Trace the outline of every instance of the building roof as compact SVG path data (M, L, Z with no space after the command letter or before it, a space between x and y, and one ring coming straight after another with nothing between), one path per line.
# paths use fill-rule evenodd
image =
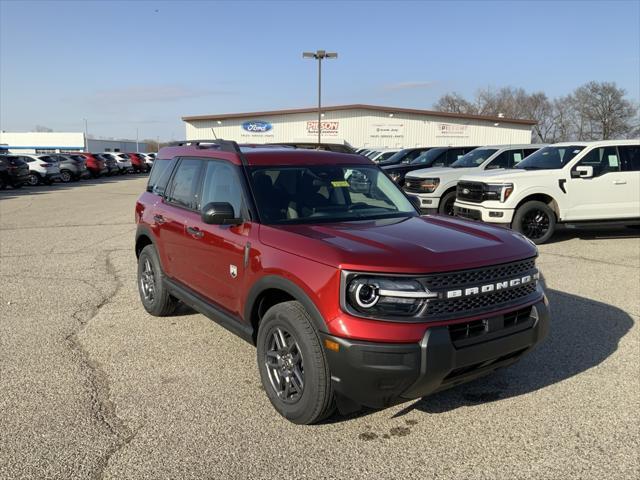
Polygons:
M360 109L379 111L387 113L405 113L421 115L427 115L461 119L479 120L527 125L535 125L537 122L533 120L523 119L514 119L495 116L490 116L441 112L430 110L415 109L396 107L392 107L363 104L348 104L322 107L321 111L362 110ZM236 118L255 117L273 115L279 115L305 113L313 113L317 112L317 108L301 108L299 109L290 109L266 111L235 113L212 115L205 115L185 116L181 119L186 122L202 120L219 120Z

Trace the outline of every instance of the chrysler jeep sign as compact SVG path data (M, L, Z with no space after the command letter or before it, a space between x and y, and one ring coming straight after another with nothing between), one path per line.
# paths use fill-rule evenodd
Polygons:
M242 129L248 132L253 133L264 133L269 132L272 128L271 123L264 121L254 120L250 120L252 121L247 121L242 124Z

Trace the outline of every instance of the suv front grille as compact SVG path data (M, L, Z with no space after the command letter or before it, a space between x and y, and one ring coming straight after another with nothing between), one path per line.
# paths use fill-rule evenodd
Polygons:
M483 184L476 182L459 182L457 186L456 197L461 200L476 203L481 203L483 200Z
M438 297L428 301L426 307L421 316L425 317L430 320L440 320L464 316L470 316L494 310L523 302L534 296L537 290L537 282L533 281L523 284L511 286L483 293L456 296L448 299L447 292L454 290L464 291L469 288L478 288L528 276L535 277L538 272L535 266L535 259L531 258L526 260L484 268L438 274L422 277L418 280L431 292L437 293Z
M535 259L531 258L523 261L499 265L485 268L448 273L438 274L432 276L424 277L423 280L426 287L433 291L446 288L461 286L467 286L471 284L495 281L514 276L527 273L535 268Z
M428 302L426 313L430 316L446 316L459 313L471 314L475 311L480 311L484 310L488 307L500 306L525 297L534 293L537 290L535 284L529 284L523 286L488 294L463 298L451 299L433 300Z

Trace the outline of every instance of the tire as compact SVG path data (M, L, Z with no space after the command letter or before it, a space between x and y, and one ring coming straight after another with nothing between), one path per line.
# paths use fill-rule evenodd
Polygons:
M453 205L455 201L456 197L456 191L454 190L441 197L438 209L438 214L454 216Z
M28 177L27 184L31 186L35 186L39 185L41 181L41 177L36 173L30 173Z
M296 424L310 424L317 423L331 414L336 409L329 367L318 333L304 307L298 301L289 301L274 305L265 314L260 324L257 339L257 361L264 390L275 409L284 417Z
M555 230L556 222L555 212L545 203L537 201L529 201L520 206L516 211L512 223L512 228L516 231L524 235L538 245L547 242L552 236Z
M60 173L60 178L63 183L67 183L71 182L73 178L73 174L70 171L66 170L61 170Z
M141 301L146 311L154 316L167 316L173 313L177 305L178 301L169 294L162 281L164 275L162 271L157 252L153 245L147 245L140 254L138 260L137 279L137 283ZM150 266L150 272L147 270Z

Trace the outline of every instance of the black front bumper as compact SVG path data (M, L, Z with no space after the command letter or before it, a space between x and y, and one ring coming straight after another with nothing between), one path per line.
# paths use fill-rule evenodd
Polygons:
M339 344L339 351L326 350L332 376L333 387L337 394L363 406L381 408L428 395L480 377L500 368L513 364L547 335L549 327L549 311L545 302L541 300L533 306L537 314L527 314L527 320L507 326L507 315L486 319L486 331L467 339L453 339L452 325L429 328L426 332L421 342L417 344L389 344L354 341L323 334L327 338ZM469 323L482 328L484 320ZM458 333L461 325L455 323Z

